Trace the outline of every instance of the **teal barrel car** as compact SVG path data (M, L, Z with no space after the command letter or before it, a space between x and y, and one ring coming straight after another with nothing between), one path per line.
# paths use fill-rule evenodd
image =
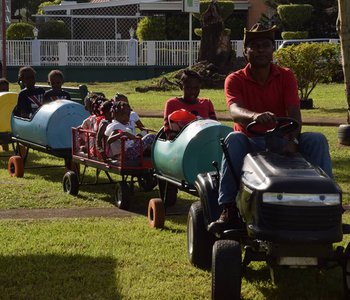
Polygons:
M217 121L209 119L200 119L190 123L172 140L167 140L164 131L160 130L153 145L152 154L153 167L158 183L160 194L160 198L155 198L150 200L148 210L148 219L151 227L162 227L164 223L165 213L165 207L175 205L178 189L182 190L191 194L197 194L194 184L198 174L209 172L215 170L213 162L220 166L222 155L222 149L220 145L220 139L224 138L232 131L231 127L224 125Z

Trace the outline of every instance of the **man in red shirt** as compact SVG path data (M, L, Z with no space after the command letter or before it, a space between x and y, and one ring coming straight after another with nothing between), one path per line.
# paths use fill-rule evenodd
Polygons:
M244 55L248 63L245 68L230 74L225 81L225 92L227 104L234 122L234 131L228 135L225 141L233 167L233 175L224 156L222 162L218 201L223 210L219 219L209 225L209 230L216 232L229 228L239 228L241 224L239 213L235 201L239 186L239 182L234 178L240 178L244 158L247 153L265 150L265 141L263 137L259 137L247 132L246 126L255 120L261 128L266 129L273 127L277 117L289 117L294 119L301 125L297 129L290 133L283 145L283 152L293 153L298 151L304 155L312 164L320 166L328 176L332 177L332 169L327 139L320 133L301 133L301 127L302 123L296 78L291 70L280 67L272 63L273 53L275 49L274 36L275 26L268 29L257 23L249 31L245 29L244 40Z

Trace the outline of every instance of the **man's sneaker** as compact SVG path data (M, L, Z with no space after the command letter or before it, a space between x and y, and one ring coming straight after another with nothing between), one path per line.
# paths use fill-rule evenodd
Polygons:
M234 229L242 229L243 227L242 221L241 221L238 210L234 203L232 202L233 203L226 204L224 205L223 210L218 220L215 221L209 224L208 229L210 232L217 233L225 231L223 230Z

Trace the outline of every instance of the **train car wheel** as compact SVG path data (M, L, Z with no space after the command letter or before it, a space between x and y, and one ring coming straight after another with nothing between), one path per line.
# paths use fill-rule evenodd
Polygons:
M69 172L66 172L63 178L63 189L65 193L72 195L77 195L79 191L79 181L78 177L76 173L72 171L67 171Z
M148 222L150 227L153 228L162 228L164 227L165 219L165 209L163 201L159 198L154 198L149 201L148 210Z
M8 162L8 171L10 175L10 176L17 177L23 177L24 175L24 161L21 156L11 156Z
M129 205L130 199L131 191L127 183L128 182L121 181L116 184L114 196L114 201L116 206L121 209L127 209Z

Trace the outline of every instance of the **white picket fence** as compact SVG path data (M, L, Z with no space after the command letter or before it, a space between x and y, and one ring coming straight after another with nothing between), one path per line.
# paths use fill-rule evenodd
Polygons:
M7 40L7 66L22 66L26 65L39 66L102 66L135 65L182 66L189 65L190 59L190 45L189 41L147 41L139 42L135 40L36 40ZM192 63L197 61L200 44L200 41L192 41ZM232 46L238 56L242 56L243 42L236 40L232 40ZM283 41L276 41L277 48ZM0 43L0 50L2 46Z

